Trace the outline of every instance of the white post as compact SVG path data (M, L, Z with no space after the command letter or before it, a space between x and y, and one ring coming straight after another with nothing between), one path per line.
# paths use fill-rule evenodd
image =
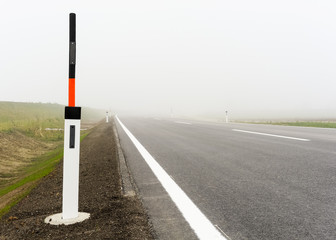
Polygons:
M62 218L65 219L78 218L78 198L79 190L78 192L79 180L79 165L80 143L80 120L67 119L65 120L64 135L64 152L63 175L63 197Z
M49 216L45 219L45 223L56 225L65 224L65 225L72 224L83 221L89 218L91 214L82 212L78 212L79 181L79 172L80 150L80 139L81 107L65 107L64 143L63 170L63 190L62 213L60 213Z
M226 123L228 123L229 122L228 117L228 111L226 111Z
M76 42L76 16L74 13L70 13L70 24L69 59L69 106L65 108L64 142L63 171L63 192L62 213L60 213L49 216L45 219L45 223L49 223L55 225L66 224L64 225L72 224L83 221L91 216L89 213L78 213L78 206L79 184L79 171L80 149L80 131L81 107L75 107L75 76Z
M106 123L110 122L109 121L109 119L107 118L109 118L108 114L108 110L106 113Z

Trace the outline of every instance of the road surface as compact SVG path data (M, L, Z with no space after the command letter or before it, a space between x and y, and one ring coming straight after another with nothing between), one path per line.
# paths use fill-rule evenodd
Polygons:
M130 132L181 189L192 202L225 239L336 239L336 131L332 129L276 126L268 125L211 123L173 119L119 117L121 124L116 120L121 144L130 170L159 239L207 239L201 237L195 228L186 217L186 213L178 207L176 202L158 178L138 150L124 128Z

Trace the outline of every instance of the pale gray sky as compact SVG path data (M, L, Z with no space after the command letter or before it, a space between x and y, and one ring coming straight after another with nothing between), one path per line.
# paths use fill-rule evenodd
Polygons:
M170 114L171 106L176 114L191 113L223 113L226 109L237 114L274 111L293 113L313 112L332 117L336 117L336 1L291 0L273 1L269 0L205 1L90 1L0 1L0 82L0 101L22 101L67 103L69 12L77 13L77 26L76 105L114 109L118 111L154 112Z

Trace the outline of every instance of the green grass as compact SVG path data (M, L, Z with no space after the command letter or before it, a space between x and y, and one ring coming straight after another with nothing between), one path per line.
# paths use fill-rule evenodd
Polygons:
M5 214L16 204L23 198L28 195L31 190L35 187L38 181L52 172L63 157L63 145L64 144L60 145L54 150L36 159L34 159L32 164L24 169L20 172L21 178L12 184L1 189L0 190L0 197L22 186L31 183L33 184L25 191L19 194L8 204L4 208L0 209L0 218ZM81 142L89 133L89 131L85 131L80 138Z
M5 102L0 102L0 132L10 134L16 131L20 132L27 136L39 139L45 141L58 141L62 140L63 133L60 131L44 131L45 128L63 128L64 122L63 118L64 112L64 106L57 104L29 103Z
M336 128L336 122L331 122L307 121L286 122L278 122L268 121L266 122L252 122L255 124L268 124L275 125L292 126L296 126L309 127L328 128Z
M4 207L5 208L0 209L0 218L5 214L16 204L23 198L28 195L31 190L36 186L38 180L42 178L47 175L54 170L55 166L59 163L63 156L63 147L59 146L57 149L42 156L34 160L33 164L21 171L19 175L22 175L22 178L19 178L19 180L12 184L0 190L0 197L18 188L27 184L32 183L32 184L28 189L23 192L19 193L11 202Z
M45 128L64 128L64 110L65 106L59 104L43 103L31 103L9 102L0 102L0 132L10 133L14 131L18 131L30 137L38 138L47 141L55 141L62 140L63 136L63 131L44 131ZM104 118L105 114L103 110L99 110L85 107L82 107L82 122L96 122Z
M64 106L59 104L43 103L31 103L9 102L0 102L0 133L5 135L10 134L16 134L19 132L27 136L43 142L52 142L53 146L58 146L52 151L37 158L32 160L31 164L25 168L13 171L10 175L1 172L3 178L7 175L14 178L15 180L4 181L0 182L0 197L27 184L31 184L27 191L22 192L15 197L4 209L0 209L0 217L25 196L29 193L31 189L35 186L40 179L52 172L63 156L63 143L64 131L45 131L45 128L64 128ZM82 122L96 122L105 117L105 111L82 107ZM84 131L81 135L81 140L87 135L89 131Z
M15 197L11 202L4 207L5 208L0 209L0 218L8 212L11 211L9 210L24 198L24 197L28 195L31 190L37 185L37 181L33 184L27 189L23 192L22 192Z
M32 128L41 127L62 127L64 107L62 105L56 104L29 103L4 102L0 102L0 130L7 130L11 129L28 130Z
M63 155L63 149L60 145L57 149L49 153L42 156L34 161L33 164L21 171L20 173L23 177L18 181L13 184L2 189L0 189L0 197L28 183L39 179L49 174L54 168L57 163L62 159Z

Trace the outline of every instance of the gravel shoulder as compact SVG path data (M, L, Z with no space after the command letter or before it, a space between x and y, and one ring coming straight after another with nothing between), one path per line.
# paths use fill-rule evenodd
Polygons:
M37 187L32 190L29 195L12 208L0 221L0 239L153 239L153 231L150 226L147 216L140 201L137 196L123 196L121 189L121 183L117 153L116 142L113 131L113 122L108 123L103 123L94 128L85 139L81 143L80 171L79 202L79 212L87 212L91 214L90 219L83 222L72 225L64 226L56 226L43 223L47 216L62 212L62 161L52 173L42 179Z

